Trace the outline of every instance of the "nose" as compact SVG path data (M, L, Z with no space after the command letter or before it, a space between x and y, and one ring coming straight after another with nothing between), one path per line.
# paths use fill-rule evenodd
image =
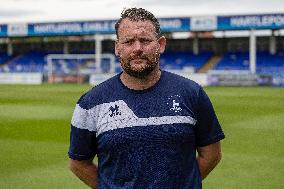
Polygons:
M136 52L141 52L142 50L142 46L141 42L139 42L138 40L134 42L133 45L133 51Z

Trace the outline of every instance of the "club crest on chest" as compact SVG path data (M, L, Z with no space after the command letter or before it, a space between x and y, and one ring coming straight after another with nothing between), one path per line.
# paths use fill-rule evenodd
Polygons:
M181 100L181 96L177 95L173 95L169 97L168 96L167 103L167 104L170 108L170 110L176 113L180 112L182 111L181 102L182 102Z

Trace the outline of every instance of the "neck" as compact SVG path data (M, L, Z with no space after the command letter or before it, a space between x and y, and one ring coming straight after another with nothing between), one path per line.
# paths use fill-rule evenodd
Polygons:
M131 89L136 90L143 90L149 88L153 86L157 83L161 76L161 72L158 67L157 69L153 70L149 75L144 78L137 78L129 75L125 72L122 73L120 77L121 80L124 85Z

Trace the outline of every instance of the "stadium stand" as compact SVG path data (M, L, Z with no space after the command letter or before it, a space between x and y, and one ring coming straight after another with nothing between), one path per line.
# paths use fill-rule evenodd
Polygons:
M257 73L267 75L271 75L276 76L274 77L280 76L284 77L284 52L279 52L274 55L272 55L268 52L261 52L257 53Z
M193 70L197 70L201 68L210 58L213 54L213 52L203 52L197 55L191 52L167 52L161 55L161 67L164 69L179 70L183 70L189 67L191 67L195 69Z
M44 65L45 63L44 59L45 53L39 52L30 52L10 57L9 58L8 56L4 63L1 70L0 71L5 72L43 72Z
M44 73L47 71L46 68L47 63L44 57L49 53L38 51L30 51L30 52L22 54L15 56L10 56L4 53L0 53L0 72L39 72ZM161 65L162 69L175 70L185 70L188 68L192 68L196 71L200 69L214 54L213 52L201 52L200 54L196 55L191 52L167 52L161 55ZM272 56L268 51L257 52L257 74L280 76L284 76L284 52L279 52ZM228 52L224 54L222 59L215 65L214 70L249 70L249 52ZM88 66L88 62L84 61L72 60L55 60L54 63L55 69L58 74L62 73L67 74L72 72L79 64ZM107 60L102 59L102 66L103 71L108 69ZM115 71L117 73L121 71L117 58L116 63L117 65ZM93 62L89 60L90 64Z
M43 72L47 71L44 68L47 63L45 59L47 53L38 51L30 51L30 52L16 56L16 58L12 58L6 55L1 56L2 64L6 63L6 68L7 66L6 72ZM195 55L191 52L168 52L161 55L161 67L164 69L183 70L191 67L197 70L201 68L213 54L213 52L203 52L198 55ZM55 70L59 73L69 73L76 67L76 64L82 64L87 63L83 61L67 60L56 60L54 62ZM102 69L107 71L108 67L106 63L106 60L102 59ZM120 72L119 66L116 66L116 72ZM116 60L117 64L119 62L117 58ZM5 72L5 70L1 69L2 72Z
M248 75L252 77L268 78L268 84L275 84L275 78L280 81L278 83L284 86L284 22L277 26L272 23L263 22L269 18L270 20L283 18L283 14L260 14L258 15L242 15L215 16L195 18L193 20L189 17L178 18L161 18L161 30L167 39L167 45L165 53L161 55L160 63L162 69L188 75L194 72L201 75L221 77L226 74L229 78L232 74L239 75L240 80ZM46 78L52 77L54 73L61 75L58 77L66 77L70 75L78 78L80 74L87 77L101 73L117 73L121 71L118 58L115 59L114 53L116 36L113 28L115 20L95 20L82 22L74 21L70 21L66 30L66 22L36 23L30 23L29 27L23 27L23 33L11 33L7 31L8 24L1 25L0 29L3 28L2 33L0 32L0 73L6 72L12 74L2 74L9 76L22 75L19 73L33 73L25 75L35 75L34 73L42 74L43 81L50 81ZM94 64L96 58L93 57L89 60L81 55L94 55L95 51L99 51L102 55L110 55L106 60L102 59L100 64ZM53 54L60 54L58 59L54 59L48 58L51 66L48 66L47 60L47 55L53 56ZM205 29L202 24L211 23L212 20L217 20L216 25L208 26ZM252 58L252 66L250 66L250 58L249 53L257 52L257 56ZM75 55L75 59L65 59L66 54ZM243 21L249 19L260 22L255 25L253 21L248 23ZM195 25L190 21L196 20Z
M214 68L214 70L248 70L249 68L249 53L247 52L236 52L232 53L228 52L229 53L225 53L222 59L216 65Z
M265 75L280 76L284 76L284 52L279 52L274 55L270 54L267 50L262 52L258 52L256 58L256 63L257 67L256 72L259 74ZM214 70L249 70L249 53L247 52L235 52L233 53L225 53L223 57L219 62L214 68Z
M5 53L0 53L0 66L7 62L11 57Z

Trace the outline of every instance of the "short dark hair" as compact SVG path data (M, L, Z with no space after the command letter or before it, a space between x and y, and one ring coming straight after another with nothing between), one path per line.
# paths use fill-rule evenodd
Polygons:
M157 33L157 36L159 36L161 35L160 26L158 19L150 12L142 8L127 8L129 9L125 9L122 11L120 19L116 22L115 27L117 37L118 39L118 32L119 26L123 19L127 18L131 20L132 21L145 21L147 20L152 22L155 28L155 32Z

